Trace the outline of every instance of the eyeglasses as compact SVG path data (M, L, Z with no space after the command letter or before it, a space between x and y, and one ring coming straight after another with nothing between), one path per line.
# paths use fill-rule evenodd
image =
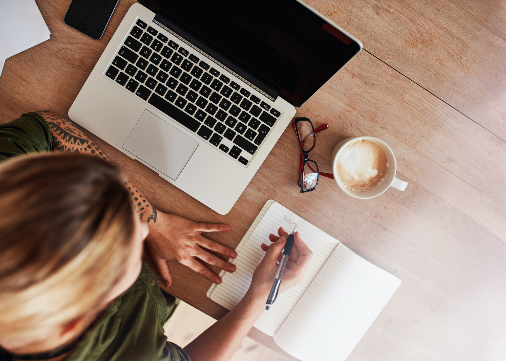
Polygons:
M315 146L315 134L328 128L327 124L322 125L315 130L310 119L303 117L305 118L296 118L292 125L297 135L301 149L299 179L299 185L302 193L313 191L317 186L320 175L334 180L333 174L329 173L321 173L316 162L308 158L308 154Z

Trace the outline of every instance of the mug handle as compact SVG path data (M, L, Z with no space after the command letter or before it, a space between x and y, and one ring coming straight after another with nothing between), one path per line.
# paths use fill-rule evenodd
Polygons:
M393 187L401 191L404 191L406 188L408 184L407 182L401 180L396 177L394 177L392 182L391 185Z

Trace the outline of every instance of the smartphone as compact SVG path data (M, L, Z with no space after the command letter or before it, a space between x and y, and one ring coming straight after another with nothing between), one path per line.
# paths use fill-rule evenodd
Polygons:
M100 39L102 36L116 7L118 0L72 0L64 19L65 23L79 31L80 31L94 39Z

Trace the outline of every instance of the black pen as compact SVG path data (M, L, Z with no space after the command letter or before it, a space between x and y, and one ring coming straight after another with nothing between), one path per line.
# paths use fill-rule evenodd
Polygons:
M295 228L288 238L284 249L282 253L283 254L280 263L275 279L266 303L266 310L269 310L271 306L277 298L278 292L280 286L282 274L289 256L294 242L294 234Z

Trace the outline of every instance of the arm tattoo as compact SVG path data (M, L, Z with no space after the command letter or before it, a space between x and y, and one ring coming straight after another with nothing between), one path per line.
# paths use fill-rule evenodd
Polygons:
M141 220L145 217L147 217L147 224L153 219L153 223L156 223L157 217L157 211L150 203L133 184L124 177L124 182L125 186L130 194L134 207L139 216Z

